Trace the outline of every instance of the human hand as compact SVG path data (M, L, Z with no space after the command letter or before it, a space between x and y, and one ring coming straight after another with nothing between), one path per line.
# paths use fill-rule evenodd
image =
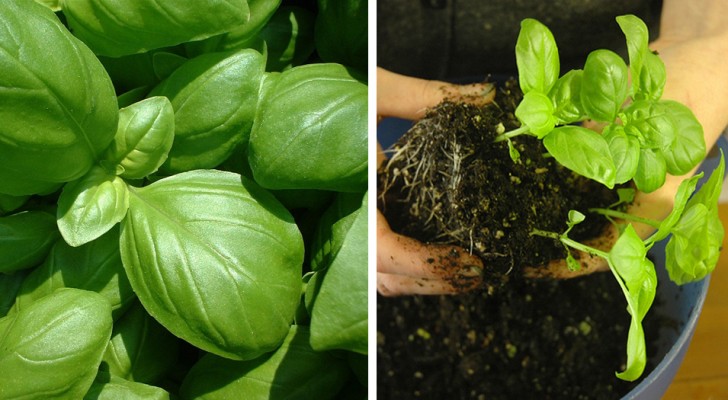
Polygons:
M393 232L383 215L377 210L377 288L380 294L387 296L414 294L448 294L462 292L476 288L481 284L483 264L480 258L459 247L446 245L425 244L414 239ZM379 68L377 72L377 111L379 117L397 117L415 120L423 117L427 108L433 107L445 99L462 100L478 104L491 102L495 95L492 84L457 85L439 81L424 80L400 75ZM380 148L377 158L378 166L386 159Z

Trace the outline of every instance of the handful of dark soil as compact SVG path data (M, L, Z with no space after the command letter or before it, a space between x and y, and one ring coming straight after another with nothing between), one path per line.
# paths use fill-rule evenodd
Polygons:
M424 242L456 244L484 260L486 285L499 286L512 274L517 274L526 266L541 266L553 259L565 258L565 249L553 240L531 235L533 229L561 232L565 229L569 210L575 209L587 214L588 208L608 206L616 201L616 195L601 184L579 176L561 166L548 155L540 140L523 134L512 141L521 156L517 163L511 159L507 142L493 143L499 133L515 129L520 125L513 113L522 96L516 82L510 80L500 90L493 104L480 107L461 103L445 102L432 109L401 138L389 153L389 159L378 171L379 186L378 206L394 230ZM599 236L607 221L595 217L576 227L573 238L584 239Z

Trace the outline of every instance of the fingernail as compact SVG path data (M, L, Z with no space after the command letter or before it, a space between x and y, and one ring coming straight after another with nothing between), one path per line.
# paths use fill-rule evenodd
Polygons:
M463 277L472 278L478 277L482 276L483 272L481 268L477 266L466 266L459 271L459 275Z

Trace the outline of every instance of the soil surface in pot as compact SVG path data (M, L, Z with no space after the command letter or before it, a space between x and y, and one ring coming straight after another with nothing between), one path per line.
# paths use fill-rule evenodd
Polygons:
M569 237L581 240L598 236L608 222L586 212L591 207L606 207L618 201L616 194L603 186L576 175L556 164L537 139L521 135L511 142L520 155L518 163L511 159L508 142L493 143L497 134L520 126L512 113L521 97L517 84L511 80L502 86L493 105L482 107L446 101L431 111L394 145L389 161L380 168L378 206L394 230L426 242L456 244L481 257L486 267L483 288L457 296L416 296L378 299L378 399L449 398L515 399L521 398L618 398L635 385L618 380L613 373L624 368L629 315L619 286L610 272L564 281L524 279L522 266L538 266L565 256L565 249L555 240L531 235L532 229L563 232L571 208L587 214L587 220L574 229ZM648 315L644 322L647 337L657 337L655 318Z

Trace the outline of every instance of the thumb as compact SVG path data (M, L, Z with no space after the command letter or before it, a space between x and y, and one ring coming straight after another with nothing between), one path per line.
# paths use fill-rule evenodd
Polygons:
M377 112L379 116L404 118L413 120L422 118L427 108L434 107L445 99L465 101L474 104L485 104L491 102L495 95L494 86L489 83L479 83L463 85L458 85L441 81L420 79L397 74L378 67L377 72Z

